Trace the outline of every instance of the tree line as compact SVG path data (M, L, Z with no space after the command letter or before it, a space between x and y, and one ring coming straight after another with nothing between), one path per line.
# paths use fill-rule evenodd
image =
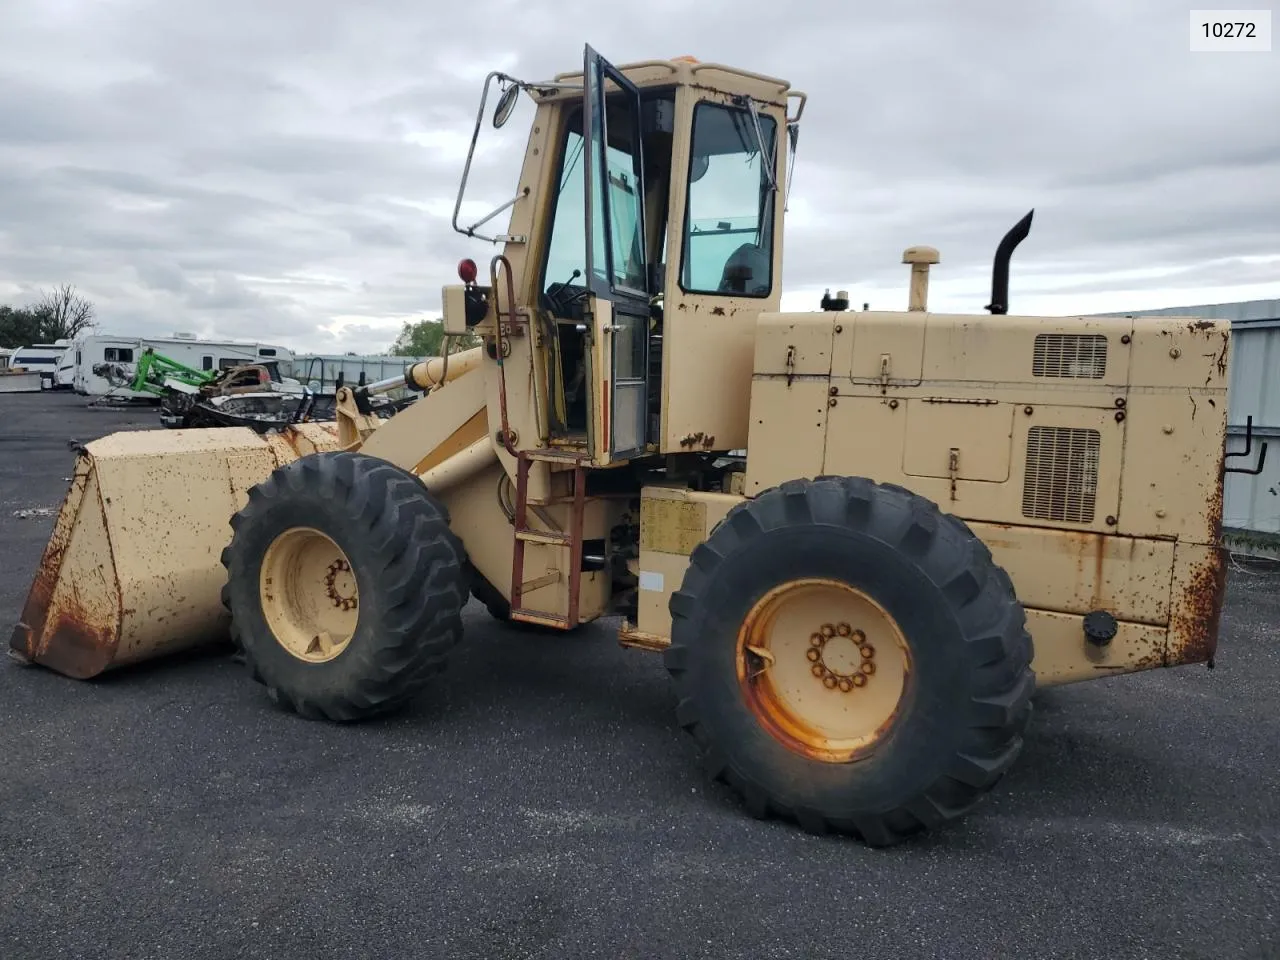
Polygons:
M77 293L73 285L65 284L41 294L35 302L20 306L0 305L0 347L15 348L41 343L50 345L61 339L72 341L85 331L96 327L94 306L88 299ZM440 356L444 338L442 321L438 319L424 319L416 322L406 322L390 349L392 355L422 357ZM471 333L453 338L449 352L458 352L479 345L480 339Z
M90 301L77 293L73 285L65 284L52 290L43 292L34 303L21 306L0 305L0 347L15 348L36 344L54 344L58 339L73 340L83 332L96 326L94 306Z
M405 322L399 335L390 349L390 354L395 356L426 357L440 356L444 338L442 320L426 319L412 323ZM479 345L480 339L471 333L454 337L449 347L450 353L456 353Z

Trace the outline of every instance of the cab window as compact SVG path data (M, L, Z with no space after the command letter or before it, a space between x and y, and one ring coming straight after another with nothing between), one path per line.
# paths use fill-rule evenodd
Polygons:
M776 123L772 117L759 114L760 139L756 136L755 121L749 111L703 101L694 110L688 193L680 283L685 292L763 297L772 293L774 189L770 186L767 162L760 154L761 138L769 156L776 156Z
M638 164L631 138L634 122L628 102L609 102L607 165L611 221L606 229L603 206L598 193L593 204L593 269L597 279L606 285L644 289L644 239L640 235L640 192L638 188ZM586 245L584 168L588 158L582 131L582 112L579 107L571 114L562 153L555 212L542 285L543 294L552 294L564 284L588 286L584 276ZM598 192L601 177L594 178Z

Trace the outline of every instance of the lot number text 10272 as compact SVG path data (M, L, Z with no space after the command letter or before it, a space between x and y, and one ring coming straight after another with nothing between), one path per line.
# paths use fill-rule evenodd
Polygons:
M1191 10L1190 15L1190 51L1195 52L1269 52L1271 48L1271 10Z

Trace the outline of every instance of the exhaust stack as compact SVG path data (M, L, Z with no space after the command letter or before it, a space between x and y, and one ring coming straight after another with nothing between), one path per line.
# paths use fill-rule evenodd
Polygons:
M1005 234L996 251L993 267L991 302L984 308L996 315L1004 315L1008 313L1009 301L1009 263L1015 249L1029 233L1034 213L1034 207Z

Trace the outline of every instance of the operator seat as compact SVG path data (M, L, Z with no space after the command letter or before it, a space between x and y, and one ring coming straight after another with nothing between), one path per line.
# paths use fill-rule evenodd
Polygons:
M769 256L761 247L753 243L744 243L732 253L726 262L719 287L719 293L745 293L758 294L767 292L769 286L768 279L771 265Z

